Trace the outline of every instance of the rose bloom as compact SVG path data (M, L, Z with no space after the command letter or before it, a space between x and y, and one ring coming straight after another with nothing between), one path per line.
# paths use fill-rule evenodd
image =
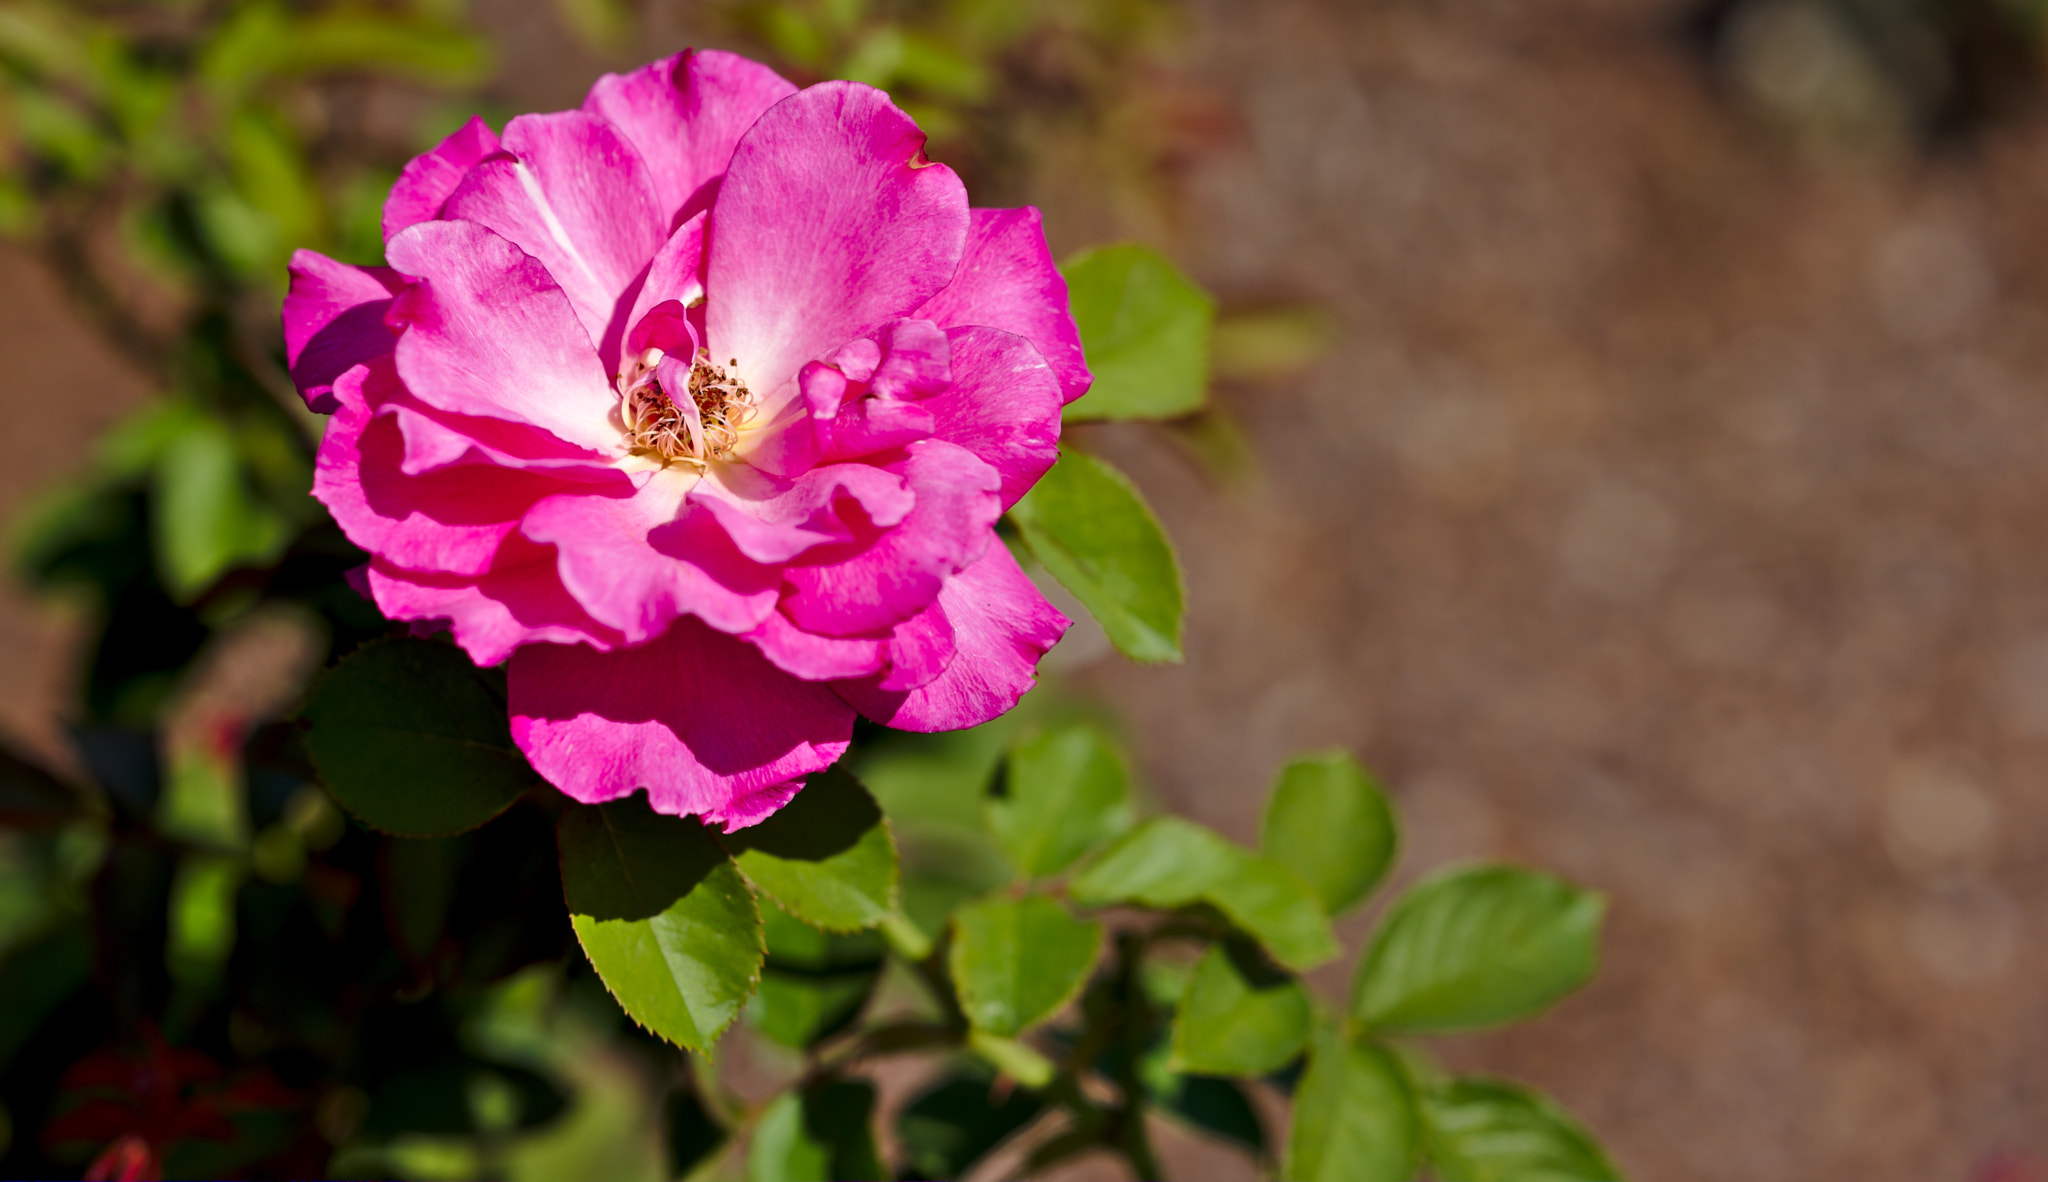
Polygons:
M958 176L923 156L924 135L880 90L839 81L799 90L768 69L730 53L692 52L596 83L579 110L515 117L500 136L476 119L406 167L384 209L387 267L352 267L303 250L294 257L284 323L292 374L310 407L330 415L313 491L371 560L356 581L388 617L447 629L479 666L508 661L512 735L540 773L572 798L596 804L645 788L654 809L738 828L761 821L847 749L856 713L893 727L930 732L979 724L1013 707L1068 622L1039 595L992 527L1055 460L1061 408L1091 381L1036 211L971 209Z

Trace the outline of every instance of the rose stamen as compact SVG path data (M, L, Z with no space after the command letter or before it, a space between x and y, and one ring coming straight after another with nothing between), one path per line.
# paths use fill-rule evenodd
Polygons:
M741 429L753 418L757 408L745 382L727 368L711 364L707 350L699 349L687 380L688 405L696 414L689 414L651 374L661 359L654 351L638 367L642 376L624 393L621 412L629 449L637 453L655 455L667 462L702 463L730 458L741 437ZM736 359L727 364L736 370Z

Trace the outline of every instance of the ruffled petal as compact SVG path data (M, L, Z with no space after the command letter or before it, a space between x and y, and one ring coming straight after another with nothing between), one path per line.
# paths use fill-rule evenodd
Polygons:
M905 458L885 467L902 475L916 496L915 506L899 525L868 542L820 548L786 571L782 610L803 630L831 636L877 635L928 607L948 577L975 560L988 545L998 516L1000 479L993 469L961 448L938 440L921 440L906 449Z
M396 565L408 568L474 576L488 569L499 546L530 507L547 497L572 489L592 490L591 477L571 482L549 473L494 467L441 468L411 476L401 470L405 447L396 418L371 408L376 396L364 394L362 387L395 383L389 361L380 361L345 373L340 383L339 409L329 422L316 458L313 493L329 510L350 541ZM610 478L623 486L624 474L610 473Z
M716 188L738 141L769 107L796 92L797 88L761 64L729 52L690 50L623 75L608 74L596 81L582 108L609 121L632 142L648 165L663 215L664 230L710 207Z
M385 313L406 282L388 267L360 267L344 264L309 250L297 250L289 263L290 284L283 306L282 319L290 375L310 409L327 415L336 409L332 389L335 380L352 367L392 351L395 336L384 322Z
M963 447L994 468L1001 476L1001 507L1006 511L1056 463L1062 401L1059 386L1043 356L1023 338L997 330L977 327L948 329L953 351L952 386L917 405L933 418L933 436Z
M1086 365L1077 328L1071 315L1066 282L1055 266L1046 243L1038 209L1027 207L1019 209L974 209L964 257L951 283L912 315L947 328L976 325L996 328L1027 338L1051 366L1059 382L1064 403L1074 401L1087 391L1092 380Z
M792 481L782 481L743 464L712 464L703 480L688 493L691 503L711 513L743 554L760 563L783 564L819 546L853 541L862 527L885 529L899 524L911 511L917 499L902 476L869 465L847 464L815 469Z
M701 214L687 221L668 238L650 263L626 322L634 339L629 342L628 353L635 353L652 343L675 352L669 343L687 335L686 323L681 314L683 309L704 296L702 270L705 224L705 216ZM640 340L648 315L669 304L675 304L674 314L679 324L663 333L665 340Z
M409 162L394 185L384 207L382 221L383 238L386 242L416 223L439 219L443 205L473 167L500 150L500 139L478 115L432 149Z
M952 627L957 651L941 675L929 683L909 691L888 691L874 678L833 683L838 693L869 719L899 729L926 733L977 726L1009 710L1035 685L1036 665L1068 628L1070 622L1048 603L1024 574L1005 545L990 545L980 560L947 581L936 604Z
M954 277L966 239L968 216L964 186L949 168L923 160L924 133L880 91L859 83L827 82L804 90L766 112L735 150L714 206L707 248L707 330L713 356L737 358L744 378L763 400L767 419L796 395L794 381L801 365L920 306Z
M792 796L795 780L835 763L850 743L854 711L824 684L799 680L774 667L752 644L684 619L648 645L603 654L584 646L534 645L519 649L508 666L512 737L543 777L573 798L590 804L618 799L644 786L655 811L676 815L695 814L733 829L757 820Z
M743 636L779 668L804 680L817 681L861 677L881 671L887 663L889 643L886 639L825 637L802 631L779 612L774 612L757 628Z
M395 352L399 372L410 394L427 404L456 413L532 424L568 443L608 457L625 454L619 428L610 420L618 400L569 302L544 266L505 238L473 222L441 221L417 224L392 240L386 253L397 270L420 280L392 304L388 319L402 331Z
M520 529L528 539L557 547L562 584L589 613L636 644L655 637L680 616L692 613L722 632L737 633L754 629L775 609L778 572L747 559L708 515L684 511L684 499L696 477L679 466L652 473L637 491L625 496L562 495L541 502L526 514Z
M365 571L368 593L382 613L390 619L446 622L455 640L480 667L502 663L521 645L537 643L586 643L605 650L623 645L621 635L592 619L560 584L554 551L513 534L507 537L487 572L471 577L401 569L381 558L373 559Z
M950 621L936 600L932 606L896 626L891 635L888 648L888 670L878 683L883 691L909 691L927 685L942 675L956 655L956 637Z
M521 116L507 124L501 154L474 167L442 207L443 218L468 220L490 228L540 261L567 296L608 371L615 369L636 284L669 235L644 160L622 134L605 119L578 110Z

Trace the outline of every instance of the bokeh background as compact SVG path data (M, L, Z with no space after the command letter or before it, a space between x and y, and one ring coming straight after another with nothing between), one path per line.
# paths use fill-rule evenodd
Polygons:
M1384 776L1410 822L1403 877L1467 856L1524 859L1611 893L1607 962L1597 983L1538 1023L1447 1047L1452 1064L1532 1081L1567 1103L1637 1179L2039 1179L2048 1156L2048 859L2048 546L2048 124L2039 5L2017 0L1142 0L889 5L472 0L465 12L494 49L480 99L385 82L327 99L361 146L400 151L473 107L493 116L574 105L594 75L698 44L756 52L803 78L845 72L883 82L915 108L980 205L1038 204L1057 253L1120 238L1162 247L1218 296L1217 409L1188 424L1083 428L1140 483L1184 553L1192 606L1185 666L1137 668L1080 632L1055 653L1061 675L1119 710L1155 800L1246 839L1273 768L1303 746L1348 746ZM95 439L153 391L78 315L42 256L7 246L0 264L0 519L85 465ZM8 584L0 592L0 731L60 762L85 609ZM258 709L290 697L318 646L267 616L218 639L198 696ZM1336 995L1348 964L1318 978Z

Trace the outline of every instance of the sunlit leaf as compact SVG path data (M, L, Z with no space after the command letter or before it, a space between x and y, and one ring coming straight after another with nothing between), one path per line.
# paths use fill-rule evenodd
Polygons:
M1010 511L1034 557L1092 613L1117 649L1136 661L1173 662L1183 659L1181 644L1184 606L1183 577L1175 554L1158 522L1127 477L1104 462L1062 446L1058 463Z
M898 908L898 871L896 848L887 823L871 796L850 774L836 766L813 776L790 803L762 823L728 835L723 840L750 881L798 918L817 927L835 931L851 931L875 925Z
M1505 1023L1537 1013L1589 980L1595 971L1604 905L1603 897L1548 875L1513 867L1481 866L1452 871L1421 883L1395 902L1361 963L1352 989L1351 1012L1372 1028L1392 1032L1426 1032L1470 1029Z
M1072 879L1068 890L1076 903L1087 907L1129 902L1160 908L1177 908L1203 902L1215 907L1245 933L1254 937L1280 963L1300 972L1334 958L1340 951L1319 902L1306 883L1283 866L1238 847L1213 832L1179 817L1160 817L1147 822L1118 841Z
M1280 1176L1295 1182L1410 1182L1417 1154L1418 1128L1413 1102L1401 1072L1385 1052L1370 1046L1352 1044L1335 1028L1318 1032L1307 1069L1295 1093L1289 1141Z
M966 1016L975 1027L1002 1037L1016 1036L1050 1017L1077 994L1100 953L1102 925L1073 918L1056 900L1034 895L1021 898L994 898L963 906L954 915L955 933L950 952L950 968Z
M1513 1084L1466 1078L1427 1091L1419 1098L1425 1151L1438 1176L1463 1182L1619 1182L1621 1175L1577 1122L1539 1095Z
M1330 751L1299 757L1282 769L1266 808L1261 833L1262 852L1294 870L1315 889L1326 910L1334 915L1359 902L1381 881L1393 863L1399 834L1393 810L1372 777L1345 751Z
M765 950L759 911L745 881L710 831L695 819L658 815L637 795L599 806L571 804L564 808L558 830L564 893L576 935L608 989L633 1019L658 1035L690 1050L705 1051L734 1019L759 980Z
M325 786L348 811L373 828L409 837L443 836L474 828L502 812L537 780L510 738L501 673L478 670L461 650L449 645L413 640L381 640L364 645L315 681L301 715L309 722L305 747Z
M985 806L986 825L1014 866L1026 876L1041 877L1057 873L1099 843L1115 836L1129 825L1128 777L1118 753L1093 727L1071 725L1035 736L1015 747L1008 760L1002 795L989 798Z
M1206 401L1214 305L1209 296L1156 251L1132 243L1087 250L1066 260L1060 267L1068 282L1072 310L1094 382L1087 394L1066 409L1065 420L1170 418L1195 411Z
M1213 945L1199 962L1180 1002L1174 1023L1172 1066L1179 1071L1210 1075L1256 1077L1277 1070L1298 1055L1310 1035L1311 1011L1308 998L1297 980L1221 945Z

